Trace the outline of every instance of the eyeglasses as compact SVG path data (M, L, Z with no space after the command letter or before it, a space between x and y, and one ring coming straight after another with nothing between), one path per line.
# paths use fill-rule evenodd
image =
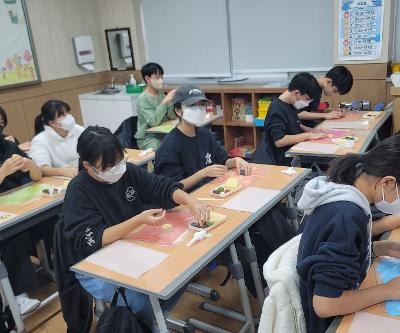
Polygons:
M107 170L100 170L93 165L92 166L93 169L96 175L98 175L105 172L108 172L112 174L118 171L121 167L127 163L127 158L126 160L125 158L121 160L115 165L109 169Z

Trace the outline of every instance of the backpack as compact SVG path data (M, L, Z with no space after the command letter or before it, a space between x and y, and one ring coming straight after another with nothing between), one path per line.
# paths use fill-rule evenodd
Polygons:
M106 309L101 315L97 325L96 333L150 333L151 331L148 327L141 323L137 317L133 313L128 305L124 289L122 288L117 288L112 300L110 308ZM123 300L125 304L124 306L118 306L117 303L119 294L121 295Z

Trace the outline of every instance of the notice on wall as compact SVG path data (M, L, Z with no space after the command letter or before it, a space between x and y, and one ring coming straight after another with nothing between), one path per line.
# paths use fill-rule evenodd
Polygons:
M384 13L384 0L340 0L339 21L339 60L375 60L381 58L382 48L383 17Z

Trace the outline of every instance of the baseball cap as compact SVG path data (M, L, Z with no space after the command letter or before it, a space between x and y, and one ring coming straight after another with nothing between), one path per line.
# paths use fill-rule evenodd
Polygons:
M180 87L176 89L175 93L172 99L172 104L174 105L178 103L181 103L187 106L193 105L197 102L202 101L210 102L205 96L203 90L198 87L191 85L186 85Z

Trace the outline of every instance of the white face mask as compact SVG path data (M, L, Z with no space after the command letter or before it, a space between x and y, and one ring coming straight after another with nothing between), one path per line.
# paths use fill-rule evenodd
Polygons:
M97 169L94 166L93 168L95 171L97 177L106 182L111 184L115 183L119 181L126 171L126 162L127 161L123 160L110 169L106 171L101 171Z
M294 101L296 102L292 105L298 110L308 107L312 100L307 101L301 100L297 100L299 101Z
M76 125L74 117L72 115L68 114L65 118L57 122L59 123L61 128L68 132L72 130L75 126Z
M163 79L159 78L160 79L152 79L150 80L151 84L152 87L157 90L162 90L164 83L163 84Z
M376 208L383 212L384 213L392 215L399 214L400 214L400 199L397 184L396 182L396 186L397 198L392 202L388 202L385 200L383 187L382 190L382 200L376 203L375 204Z
M182 119L186 121L188 123L197 126L201 125L205 120L206 112L206 108L207 107L198 105L188 106L182 105L182 113L183 111Z

